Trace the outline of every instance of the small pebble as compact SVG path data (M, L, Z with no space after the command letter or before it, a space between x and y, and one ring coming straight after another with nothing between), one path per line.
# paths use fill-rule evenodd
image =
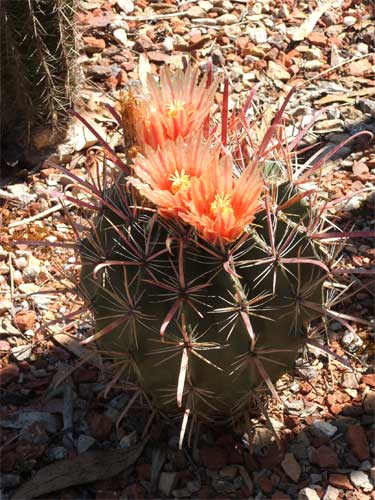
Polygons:
M357 18L353 16L345 16L343 20L343 24L344 22L345 26L350 27L354 25L357 21Z
M76 447L77 447L77 453L80 454L86 452L92 446L93 446L96 441L92 436L81 434L78 439Z
M314 421L310 428L310 430L315 436L319 437L323 436L324 437L329 437L329 438L335 435L337 431L337 427L327 422L321 420L317 420L315 421Z
M316 491L312 488L308 487L305 487L299 491L298 498L298 500L320 500L320 498Z
M366 492L371 492L374 488L369 479L368 475L364 472L360 470L355 470L357 471L352 471L350 474L350 479L354 486L361 489Z
M20 476L17 474L2 474L1 477L1 487L4 488L13 488L17 486L20 482Z

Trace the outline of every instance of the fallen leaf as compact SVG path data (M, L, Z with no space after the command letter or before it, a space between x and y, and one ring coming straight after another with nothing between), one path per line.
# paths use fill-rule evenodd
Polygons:
M140 53L139 57L138 66L138 73L139 79L143 87L146 88L148 87L147 83L148 75L150 74L151 70L151 66L148 58L147 53Z
M375 87L367 87L369 88L364 88L357 91L350 92L342 94L328 95L324 97L314 101L314 104L323 105L329 104L333 102L345 102L350 103L355 102L355 97L359 97L375 95Z
M74 336L62 332L54 335L53 339L74 355L83 360L90 363L99 368L101 368L102 364L100 356L94 351L84 347L76 340ZM76 367L73 368L76 369Z
M119 449L101 450L89 451L73 459L64 460L48 465L37 472L30 481L27 482L18 489L13 496L11 500L27 500L69 487L106 479L113 477L135 463L141 454L146 443L147 438L140 443L133 447L125 450Z
M316 24L322 15L331 7L335 0L329 0L321 4L314 10L304 22L301 26L296 29L293 35L293 41L301 41L310 34L313 30Z

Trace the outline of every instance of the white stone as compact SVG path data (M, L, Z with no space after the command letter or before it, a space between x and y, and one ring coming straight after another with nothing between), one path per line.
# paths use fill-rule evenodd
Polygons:
M337 431L337 427L329 423L322 420L318 420L314 421L310 428L311 432L316 436L332 437Z
M134 10L134 2L131 0L117 0L117 4L122 11L126 13L124 14L131 14Z
M195 19L197 19L205 16L206 13L204 9L199 6L193 6L188 9L187 9L186 13L187 17Z
M26 283L19 285L18 290L21 293L27 295L29 295L38 291L39 291L39 286L33 283Z
M33 280L38 277L41 271L41 267L40 262L37 258L31 255L30 255L26 266L23 271L23 275L26 281L27 280Z
M314 59L316 60L309 60L305 61L302 65L303 68L309 71L312 71L317 70L324 64L322 61L318 60Z
M329 484L324 495L323 500L337 500L338 497L340 493L340 490L330 485Z
M13 195L15 199L23 203L29 203L36 200L36 195L29 192L29 187L25 184L12 184L14 185L9 185L6 187L7 191Z
M4 275L9 273L9 266L4 262L0 262L0 275Z
M263 28L252 28L248 31L248 35L251 40L255 43L259 44L266 43L267 41L267 31Z
M130 448L130 447L135 445L137 441L137 435L136 431L133 431L133 432L124 436L121 440L119 444L119 447L122 448Z
M358 196L352 196L349 200L342 208L346 211L351 211L356 210L360 208L362 203L362 199Z
M358 43L356 47L357 51L361 53L362 54L367 54L369 52L369 48L367 44L365 43Z
M172 52L174 48L174 41L173 37L165 37L161 45L166 52Z
M13 306L11 301L6 299L1 299L0 302L0 314L2 314L6 312L11 310Z
M343 374L342 385L344 388L353 389L358 389L359 387L358 381L355 373L350 372L346 372Z
M205 12L209 12L213 7L212 3L207 0L202 0L198 2L198 6L202 8Z
M232 14L226 14L219 16L217 19L218 24L223 25L229 25L238 22L238 18L236 15Z
M298 495L298 500L320 500L320 498L316 491L312 488L308 487L304 487L306 488L301 489Z
M354 486L361 489L366 492L371 492L374 488L369 479L368 475L364 472L359 470L355 470L350 473L350 479Z
M290 74L281 66L272 61L269 61L267 71L267 76L273 80L289 80L290 78Z
M32 349L33 345L31 344L25 344L27 345L23 345L16 347L15 346L12 350L12 354L15 358L18 361L22 361L26 360L30 357L32 353Z
M117 40L125 46L127 45L127 41L128 41L126 30L123 28L118 28L113 31L113 35L116 39Z
M353 16L345 16L343 19L343 23L348 27L352 26L357 23L357 18Z

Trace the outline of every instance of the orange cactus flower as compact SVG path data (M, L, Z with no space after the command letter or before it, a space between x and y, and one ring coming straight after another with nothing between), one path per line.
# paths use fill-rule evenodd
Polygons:
M185 72L181 70L172 71L164 66L160 71L160 79L159 84L151 74L148 78L148 92L140 87L136 92L132 91L131 98L124 99L121 111L123 123L127 125L124 131L126 135L130 125L130 132L136 144L143 152L146 145L156 149L163 146L167 140L175 140L179 136L185 137L200 129L208 114L212 105L218 82L215 81L207 87L207 79L205 75L199 83L199 69L188 66ZM138 104L134 107L134 98Z
M133 168L136 177L129 177L130 181L141 193L155 205L162 216L179 218L196 228L197 232L210 243L216 244L221 240L224 244L234 241L243 234L247 225L251 223L258 208L263 184L262 176L257 168L245 170L239 178L233 177L233 163L230 157L219 158L219 145L213 145L212 141L204 141L200 132L187 138L178 137L176 141L167 141L162 149L155 150L150 147L146 148L145 155L139 155L135 158Z
M202 177L192 179L187 209L179 213L181 219L193 226L203 238L213 244L220 242L226 244L234 241L240 237L251 222L260 206L260 199L263 186L263 180L259 170L255 168L246 170L236 180L233 176L233 164L231 158L223 157L215 167L209 166Z
M163 147L156 150L149 146L145 147L144 155L139 154L134 160L132 167L136 177L130 177L129 180L140 192L144 196L157 206L160 214L170 217L178 216L179 212L185 210L189 201L192 180L203 177L205 169L215 170L218 163L218 146L214 146L211 141L204 142L201 131L188 137L184 140L182 136L177 137L176 141L168 140Z

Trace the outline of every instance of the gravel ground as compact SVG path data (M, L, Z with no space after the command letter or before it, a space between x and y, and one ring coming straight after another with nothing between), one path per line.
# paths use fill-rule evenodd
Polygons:
M142 435L149 417L140 403L116 425L132 394L116 387L103 397L110 366L80 343L92 326L90 317L70 289L67 277L78 269L74 250L60 246L74 240L69 221L57 195L64 190L77 195L77 189L54 165L59 164L85 179L104 153L94 138L77 123L72 127L69 140L40 167L0 181L0 352L1 498L102 499L133 498L234 498L319 500L356 500L375 499L374 439L375 375L373 367L374 275L375 251L371 239L348 240L342 250L342 267L359 269L359 273L342 276L358 291L340 305L345 314L359 318L346 328L338 321L328 320L326 339L333 351L355 369L351 370L317 351L298 358L293 374L284 376L276 385L284 406L269 401L269 414L280 439L279 449L263 417L253 419L255 435L250 444L244 431L199 427L190 446L178 451L179 426L154 420L145 439ZM328 105L306 139L321 154L362 129L375 133L375 109L374 2L330 0L321 4L297 0L243 1L217 0L149 2L145 0L81 0L77 20L81 48L77 72L81 73L79 109L108 139L113 147L120 148L121 137L103 104L115 102L124 87L149 72L156 73L163 63L179 66L183 56L205 68L211 56L217 73L228 75L231 87L230 108L238 105L257 82L261 84L255 102L256 112L271 119L278 105L293 85L299 85L287 110L288 129L306 124L316 110ZM342 226L362 231L374 230L375 149L362 139L349 143L334 156L324 176L324 184L332 200L348 196L339 208ZM16 240L47 240L51 246L11 245ZM80 211L68 206L71 217L78 221ZM222 98L218 92L215 103L219 106Z

